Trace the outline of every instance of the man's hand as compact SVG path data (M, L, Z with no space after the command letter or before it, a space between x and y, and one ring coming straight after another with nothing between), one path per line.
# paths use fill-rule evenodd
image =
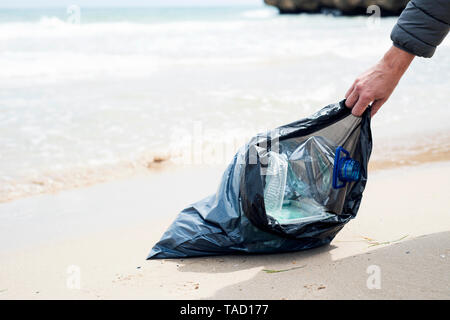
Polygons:
M346 99L345 103L347 107L352 108L352 114L356 116L361 116L369 104L372 103L372 107L371 116L373 116L388 99L398 83L400 79L409 66L415 56L407 52L392 46L386 53L382 59L374 66L357 78L345 95Z

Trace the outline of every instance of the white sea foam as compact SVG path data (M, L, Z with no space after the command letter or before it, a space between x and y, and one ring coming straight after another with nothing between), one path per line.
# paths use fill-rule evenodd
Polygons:
M274 8L264 8L262 9L256 9L244 11L242 14L243 17L253 19L251 18L260 19L274 17L276 17L278 13L278 11Z

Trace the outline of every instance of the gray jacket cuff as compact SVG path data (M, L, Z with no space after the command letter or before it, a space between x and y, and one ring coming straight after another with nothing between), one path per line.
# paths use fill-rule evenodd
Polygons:
M399 18L391 33L391 38L394 44L394 46L418 56L425 57L432 57L437 47L440 44L447 34L450 26L445 22L437 19L422 9L415 5L413 1L410 1Z
M397 25L394 26L394 27L391 33L391 40L393 41L393 45L396 47L414 55L421 57L429 58L432 57L436 49L436 47L428 44L415 37Z

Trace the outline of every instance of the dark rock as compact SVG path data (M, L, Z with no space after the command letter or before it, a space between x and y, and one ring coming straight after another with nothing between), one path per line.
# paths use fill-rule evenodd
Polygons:
M409 0L263 0L266 4L277 7L282 14L307 13L313 13L330 12L336 15L337 14L335 10L339 10L342 15L367 15L367 8L372 5L380 6L381 16L399 15L406 5Z

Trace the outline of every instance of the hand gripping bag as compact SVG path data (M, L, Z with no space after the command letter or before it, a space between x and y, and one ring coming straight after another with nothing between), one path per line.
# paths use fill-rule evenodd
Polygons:
M240 148L225 171L216 194L210 196L189 206L182 211L148 255L149 259L231 254L236 253L271 253L303 250L329 244L348 221L356 216L367 180L367 168L372 146L369 107L361 117L354 117L342 101L327 106L309 117L255 136L244 146Z

